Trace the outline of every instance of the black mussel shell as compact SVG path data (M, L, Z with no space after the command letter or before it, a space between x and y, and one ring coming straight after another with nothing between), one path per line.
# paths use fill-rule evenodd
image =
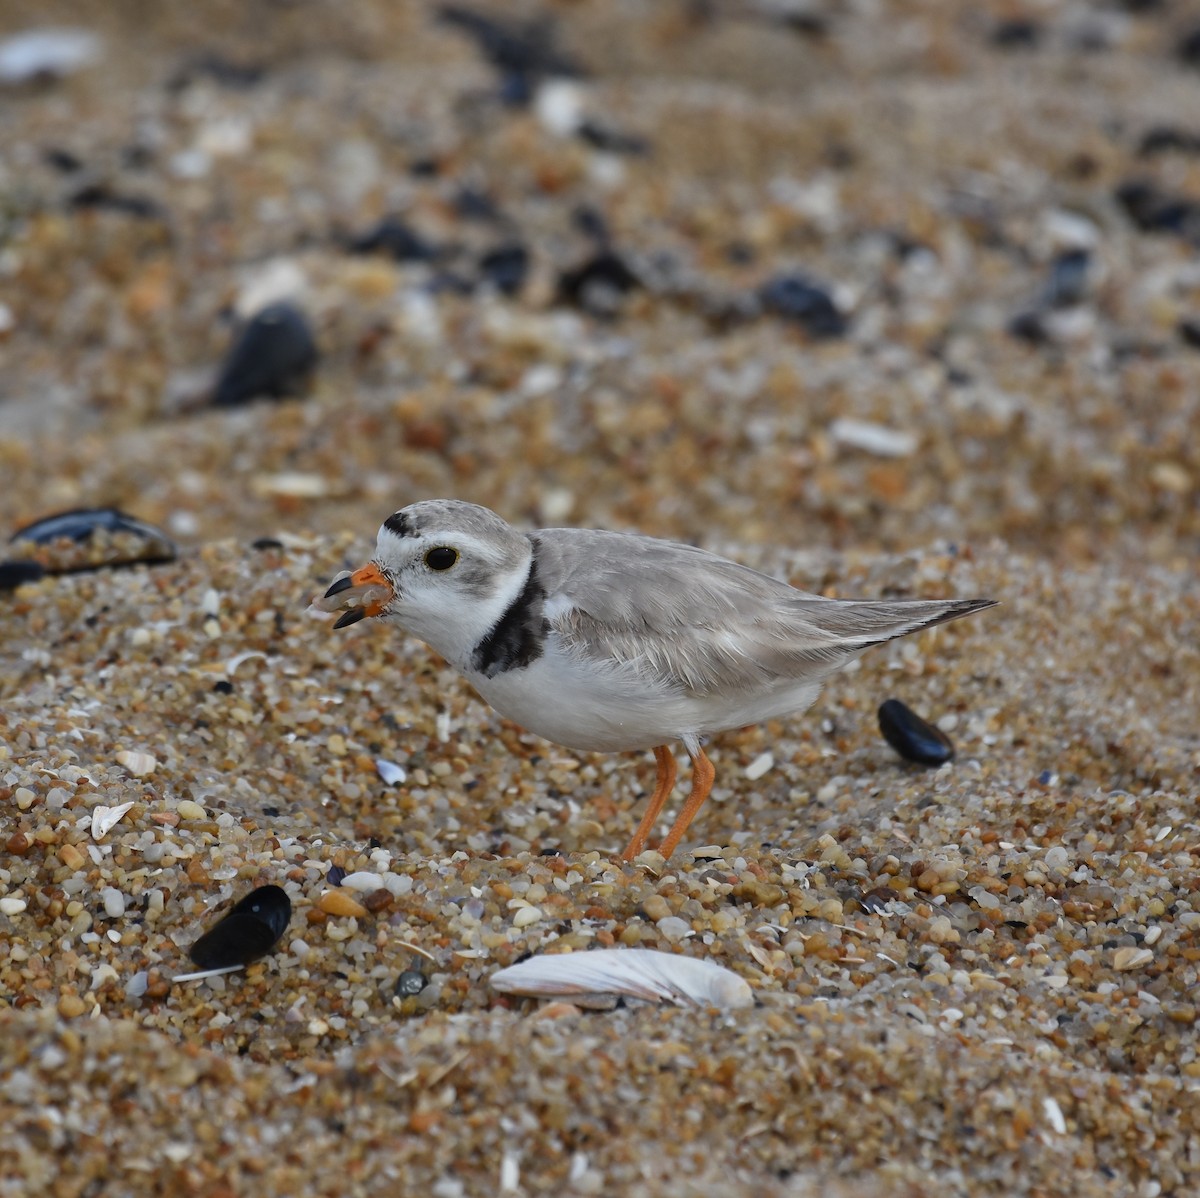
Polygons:
M169 538L162 531L115 508L81 508L66 511L41 519L15 532L10 539L11 542L24 541L40 544L50 544L64 539L79 543L91 539L98 530L116 533L125 532L137 535L149 543L169 547L173 558L174 547Z
M503 294L510 297L515 295L521 290L528 272L530 261L529 251L517 242L496 247L484 254L480 260L479 269L484 278Z
M848 325L846 317L838 310L830 293L821 285L803 275L790 274L777 276L764 284L759 293L760 302L769 312L800 325L813 338L836 338L845 335Z
M0 561L0 591L12 590L24 584L37 581L45 575L46 571L40 563L33 561L17 559Z
M642 286L642 281L621 256L612 249L604 248L580 265L561 274L558 281L558 296L560 301L576 305L595 315L613 316L628 293Z
M939 766L953 759L955 750L951 741L941 730L918 715L898 699L889 699L878 708L879 729L891 747L906 760L929 766Z
M47 551L28 554L48 573L62 573L136 564L154 564L174 561L177 553L175 544L164 532L117 509L108 507L72 509L46 517L20 529L11 536L11 543L42 546ZM123 535L133 541L132 545L111 543L93 554L88 548L73 549L69 546L88 547L100 533L113 537Z
M356 254L377 254L389 256L397 262L425 262L435 260L438 256L438 249L397 217L386 217L373 227L349 240L348 250Z
M260 397L280 399L299 394L307 384L318 363L319 354L309 319L299 308L287 302L279 302L263 308L250 319L229 351L214 391L213 402L217 407L236 406Z
M214 969L246 964L267 954L284 934L291 917L291 903L285 891L277 885L267 885L253 890L236 904L223 919L196 941L189 950L190 959L202 970Z

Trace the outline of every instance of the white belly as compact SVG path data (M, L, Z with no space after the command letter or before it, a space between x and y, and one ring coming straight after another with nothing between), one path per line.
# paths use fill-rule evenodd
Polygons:
M548 741L582 751L609 752L646 749L681 739L691 751L705 735L806 710L822 689L819 682L782 680L773 687L730 695L701 696L660 690L630 667L593 670L584 668L579 661L552 650L526 668L507 671L490 678L468 670L464 673L481 697L501 714Z

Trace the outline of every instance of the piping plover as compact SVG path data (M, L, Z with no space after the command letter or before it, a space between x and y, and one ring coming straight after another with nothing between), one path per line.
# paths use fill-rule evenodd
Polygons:
M452 499L417 502L391 515L380 528L374 557L367 565L334 581L316 606L328 612L343 610L335 629L375 616L387 617L431 646L462 674L496 711L549 741L578 750L605 752L654 749L658 779L644 816L622 856L628 862L641 852L675 783L676 765L670 743L681 740L693 763L692 789L659 851L669 858L712 788L715 771L700 744L710 734L804 711L816 699L825 678L872 646L994 605L992 600L838 600L817 596L692 546L632 534L569 528L519 532L489 509Z

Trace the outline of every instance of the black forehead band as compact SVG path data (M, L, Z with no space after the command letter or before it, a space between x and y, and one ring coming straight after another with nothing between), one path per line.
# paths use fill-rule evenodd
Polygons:
M397 511L384 522L384 527L399 537L405 537L417 535L404 511Z

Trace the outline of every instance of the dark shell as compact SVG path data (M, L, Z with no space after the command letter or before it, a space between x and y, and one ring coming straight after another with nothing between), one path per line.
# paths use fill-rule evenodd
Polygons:
M878 708L879 729L891 747L906 760L929 766L940 766L954 758L954 746L945 733L919 716L899 700L889 699Z
M228 353L215 388L213 402L218 407L236 406L258 397L283 398L297 394L303 389L317 364L319 355L308 317L291 303L281 302L264 307L249 320Z
M397 262L414 261L431 261L438 256L438 250L403 222L394 217L386 217L374 226L351 240L348 248L355 254L380 254L389 256Z
M515 243L500 246L484 254L479 263L479 269L485 280L491 283L504 295L513 296L519 292L524 283L529 267L529 252L524 246Z
M1080 303L1087 295L1091 262L1091 255L1087 250L1075 249L1063 252L1054 260L1046 286L1044 302L1047 306L1056 308L1067 307Z
M1115 191L1115 198L1131 222L1143 232L1185 235L1192 235L1200 231L1200 205L1193 200L1164 191L1155 183L1139 177L1122 182Z
M401 998L414 996L420 993L428 985L428 980L421 971L414 969L406 969L399 974L394 989L394 995Z
M188 951L191 959L202 971L246 964L267 954L284 934L291 917L291 903L285 891L277 885L267 885L253 890L236 904L218 923L195 942Z
M29 556L47 572L60 573L140 563L151 564L174 561L177 547L163 531L114 508L83 508L62 512L42 519L17 531L10 542L39 547L41 551L30 552Z
M846 318L840 313L828 291L803 275L794 274L778 276L768 281L760 290L759 297L767 311L800 324L812 337L831 338L843 336L848 328Z
M456 28L473 39L479 52L501 76L501 95L506 102L513 105L528 104L538 80L547 76L575 76L581 73L578 64L554 44L554 26L545 18L502 20L453 4L446 4L438 9L438 17L443 23Z
M585 309L595 315L606 316L615 314L627 293L641 286L642 282L619 255L610 249L603 249L594 256L574 269L565 272L560 276L558 286L559 298Z
M0 591L11 590L26 583L38 581L45 575L46 571L39 562L27 560L7 560L0 562Z

